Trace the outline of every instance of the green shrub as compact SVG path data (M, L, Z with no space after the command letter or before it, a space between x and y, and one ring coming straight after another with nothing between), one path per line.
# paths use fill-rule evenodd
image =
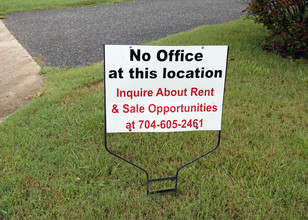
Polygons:
M271 50L275 50L285 56L291 56L295 58L299 58L302 57L307 58L308 54L307 51L308 41L307 26L308 14L307 12L308 0L252 0L249 4L249 6L243 11L247 11L247 16L252 18L258 23L263 23L267 28L270 32L270 36L265 47L267 49Z

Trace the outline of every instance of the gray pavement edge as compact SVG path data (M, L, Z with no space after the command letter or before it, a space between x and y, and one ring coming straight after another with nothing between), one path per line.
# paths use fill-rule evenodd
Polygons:
M22 46L10 32L6 27L0 19L0 124L1 120L14 112L18 109L27 104L33 97L42 87L44 84L44 78L39 75L41 68L33 59L30 55Z

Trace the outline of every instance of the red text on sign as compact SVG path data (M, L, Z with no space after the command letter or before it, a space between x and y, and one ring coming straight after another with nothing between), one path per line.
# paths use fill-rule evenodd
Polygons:
M213 88L210 90L199 90L198 88L194 87L192 88L191 89L191 96L214 96L214 88Z
M195 127L196 129L201 128L203 127L204 123L203 124L203 119L184 119L182 120L162 120L159 122L158 122L155 120L151 121L147 120L139 120L139 128L142 129L154 129L158 128L165 129L187 128L189 127L190 128Z
M151 97L153 95L153 91L151 90L145 90L142 88L141 88L138 90L120 90L118 87L117 89L117 97L129 97L127 98L133 99L133 97L147 97L145 96Z
M143 107L145 106L139 106L139 104L137 104L134 106L129 106L128 104L124 104L123 107L123 112L126 113L144 113L145 108Z

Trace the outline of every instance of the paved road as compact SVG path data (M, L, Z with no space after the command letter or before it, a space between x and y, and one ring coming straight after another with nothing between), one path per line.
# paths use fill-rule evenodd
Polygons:
M141 44L161 38L171 34L188 30L201 25L224 23L240 17L247 3L243 0L136 0L130 2L114 4L105 6L64 10L53 10L30 12L7 15L4 21L7 26L23 44L32 56L41 58L46 65L51 66L72 67L101 61L103 58L103 44Z

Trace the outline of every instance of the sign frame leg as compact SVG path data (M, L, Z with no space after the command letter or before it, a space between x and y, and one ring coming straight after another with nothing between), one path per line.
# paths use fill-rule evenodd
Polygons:
M151 179L149 177L149 173L143 168L138 165L137 165L121 156L113 152L109 149L107 145L108 141L107 142L107 137L106 128L105 130L105 148L107 151L108 152L114 156L124 161L141 170L146 174L147 182L147 194L165 193L168 192L177 192L178 184L178 180L179 172L185 167L189 165L207 155L214 151L219 147L221 138L221 130L219 130L218 135L218 141L216 146L210 150L196 158L183 165L179 168L178 169L176 173L176 176L171 177L167 177ZM149 191L149 184L153 182L161 182L163 181L175 181L175 187L173 188L163 189L155 191Z

